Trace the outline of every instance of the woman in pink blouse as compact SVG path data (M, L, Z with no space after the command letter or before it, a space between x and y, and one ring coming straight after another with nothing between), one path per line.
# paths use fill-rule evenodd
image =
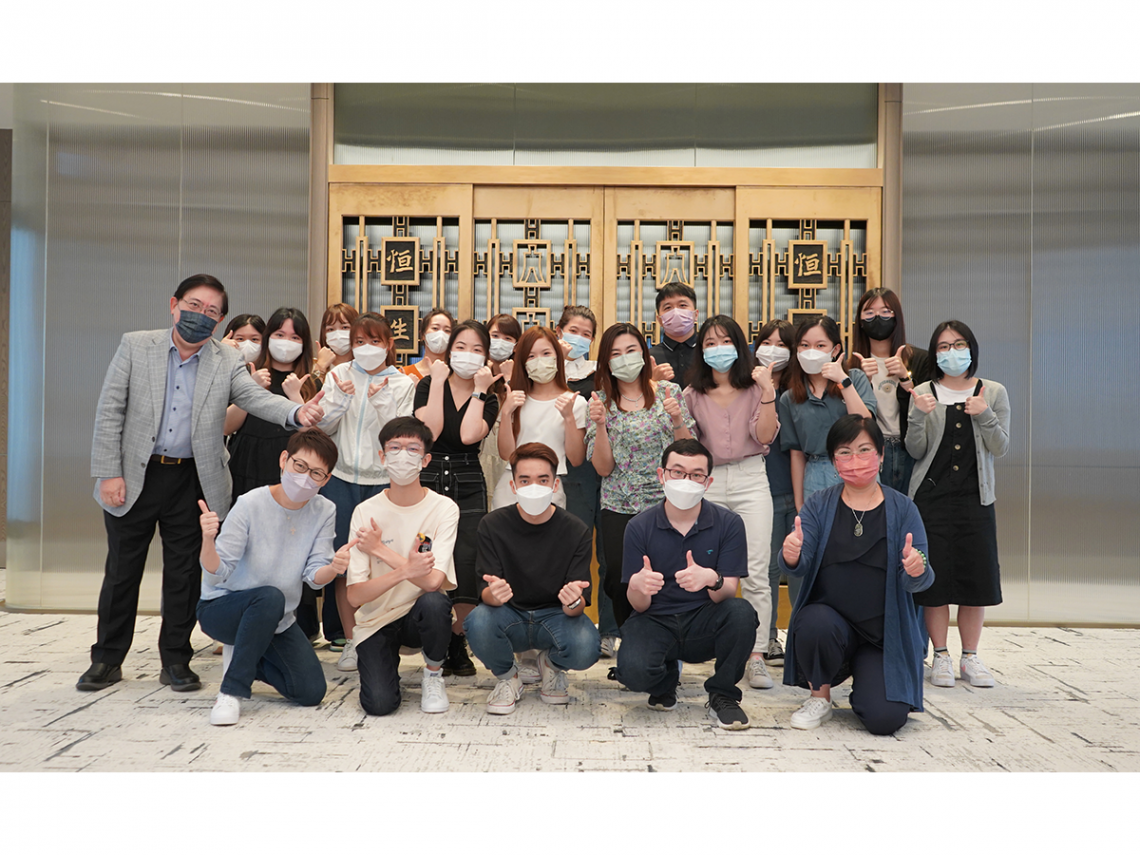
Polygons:
M705 498L737 513L744 523L748 541L748 575L741 578L742 595L756 611L761 627L768 627L772 611L771 589L768 580L768 551L773 521L773 507L765 466L765 457L777 434L776 393L769 368L756 365L741 328L730 316L718 315L707 319L698 332L697 342L703 357L694 361L683 396L695 423L695 436L710 450L714 464ZM751 688L766 689L774 685L762 658L768 643L760 632L745 671Z

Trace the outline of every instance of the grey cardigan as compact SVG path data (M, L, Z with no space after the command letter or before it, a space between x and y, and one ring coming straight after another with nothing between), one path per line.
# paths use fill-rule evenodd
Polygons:
M987 409L971 418L976 450L981 506L993 505L995 499L994 459L1005 455L1009 448L1010 408L1006 388L996 381L974 378L982 383L982 396L988 405ZM907 450L916 461L911 478L908 494L912 500L925 477L941 442L945 427L947 407L939 403L929 415L917 407L912 396L908 417L908 429L905 442ZM928 381L915 388L915 394L932 394L932 382Z

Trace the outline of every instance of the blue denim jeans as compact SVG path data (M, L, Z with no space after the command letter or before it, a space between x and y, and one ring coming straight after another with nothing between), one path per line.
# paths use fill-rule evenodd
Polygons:
M885 443L882 469L879 479L881 484L885 484L908 496L910 480L915 460L910 456L901 440L896 442L889 440Z
M515 670L514 653L529 650L546 650L551 663L560 670L586 670L599 660L600 636L598 630L584 614L568 618L560 607L528 611L514 608L509 602L501 606L478 605L465 619L464 628L470 649L498 679L508 679Z
M785 538L793 530L796 513L793 494L773 495L773 522L768 570L769 583L771 587L772 611L768 631L768 639L777 639L777 616L779 599L778 594L782 574L778 565L778 556ZM788 577L788 591L790 602L794 605L802 581L802 577Z
M323 700L327 687L322 667L305 633L294 622L283 633L275 633L283 615L285 599L279 588L265 586L231 593L212 599L199 601L197 613L203 632L219 642L233 645L233 654L220 688L223 694L249 699L254 679L270 684L284 697L303 706L315 706Z
M612 600L606 593L602 584L606 577L607 565L600 529L600 516L601 512L600 489L601 481L590 461L586 460L578 467L568 465L568 470L561 480L566 499L566 509L587 525L595 539L595 550L599 566L598 573L599 585L596 593L599 619L598 627L601 637L620 637L620 630L615 619Z
M691 611L679 614L660 616L634 612L623 626L623 640L618 652L617 678L634 692L646 692L651 695L663 695L675 692L679 677L677 661L700 663L715 659L714 673L703 685L709 694L719 694L739 702L743 694L736 684L742 679L748 659L752 652L759 620L753 607L743 599L732 598L718 603L709 602Z

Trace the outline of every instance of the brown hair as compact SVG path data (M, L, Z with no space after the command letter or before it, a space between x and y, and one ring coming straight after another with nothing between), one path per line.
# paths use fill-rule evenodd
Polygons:
M757 350L761 346L762 342L771 336L773 332L777 332L781 342L789 349L789 362L782 371L776 391L781 392L785 389L789 375L790 364L795 353L794 333L796 328L786 319L774 318L763 325L757 334L754 343Z
M534 326L527 329L517 343L515 348L513 372L509 382L512 391L520 390L530 394L534 384L526 370L526 363L533 348L539 339L545 339L551 346L555 354L557 369L554 381L555 385L564 392L570 392L565 376L565 358L561 345L552 330L544 326ZM513 432L517 441L520 429L520 410L516 409L511 415Z
M500 333L513 339L517 342L522 337L522 328L518 321L513 315L506 313L501 313L492 317L485 323L489 333L493 328L497 327Z
M550 467L552 474L557 478L558 458L555 452L545 444L537 442L528 442L516 448L509 461L513 476L520 461L530 459L544 460Z
M833 344L842 346L842 342L838 326L834 320L828 316L808 317L798 324L795 330L794 344L792 352L789 359L788 369L785 373L786 387L794 402L802 404L808 400L807 384L805 374L798 360L798 351L799 345L807 331L817 326L821 327ZM837 383L828 380L824 394L837 398L842 397L842 390Z
M420 323L419 340L423 342L428 327L432 319L436 316L441 315L447 317L449 324L449 328L454 328L456 322L454 318L448 310L436 307L429 310L427 314L422 318Z
M387 342L387 355L385 361L385 366L394 366L396 361L396 354L393 346L394 338L390 324L383 316L372 312L368 312L357 317L352 323L350 334L350 342L355 341L358 335L367 338L381 338Z
M345 303L337 303L328 306L322 317L319 334L319 343L321 347L327 347L326 330L329 325L335 322L343 322L352 325L358 317L358 311L350 305Z
M619 396L617 381L610 369L610 354L617 339L623 335L632 335L637 339L641 347L644 364L639 380L643 398L643 409L650 409L655 404L655 394L652 382L652 372L649 351L644 335L632 323L617 323L604 330L598 349L597 369L595 375L595 387L606 395L605 405L608 411Z
M593 331L591 335L591 339L597 335L597 330L598 326L596 317L589 307L577 305L575 306L565 306L562 314L556 325L556 329L561 329L575 317L580 317L590 322L593 327Z
M852 327L852 352L847 361L847 370L854 368L862 369L862 362L857 356L871 356L869 339L863 331L861 325L861 316L864 308L880 297L887 308L893 312L896 323L890 341L890 351L893 356L900 347L905 347L902 358L904 365L908 367L914 350L906 341L905 325L900 301L896 293L889 289L876 288L866 291L861 298L854 315Z
M301 338L302 352L294 362L291 371L299 377L307 377L299 393L306 402L316 395L317 390L315 381L310 375L313 368L311 333L307 319L299 308L281 307L274 312L266 323L263 333L262 349L254 364L255 370L272 366L272 358L269 352L269 344L273 334L281 329L286 321L291 321L296 335Z
M330 474L338 462L338 452L336 444L325 432L318 427L309 427L300 429L291 435L288 441L286 450L289 456L293 458L300 450L310 450L325 463Z

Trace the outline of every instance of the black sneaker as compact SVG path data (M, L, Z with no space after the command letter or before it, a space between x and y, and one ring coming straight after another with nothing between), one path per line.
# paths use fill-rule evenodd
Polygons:
M778 639L771 639L768 644L767 650L762 653L763 658L766 664L772 666L783 666L785 657L784 651Z
M648 699L648 704L649 708L660 711L671 711L675 709L677 704L677 700L675 692L661 695L650 695Z
M709 710L709 718L723 729L730 730L740 730L749 728L749 720L737 702L725 696L717 694L711 694L707 706Z
M468 654L465 636L453 634L450 641L447 655L442 666L442 672L445 677L452 675L466 677L476 675L476 667Z

